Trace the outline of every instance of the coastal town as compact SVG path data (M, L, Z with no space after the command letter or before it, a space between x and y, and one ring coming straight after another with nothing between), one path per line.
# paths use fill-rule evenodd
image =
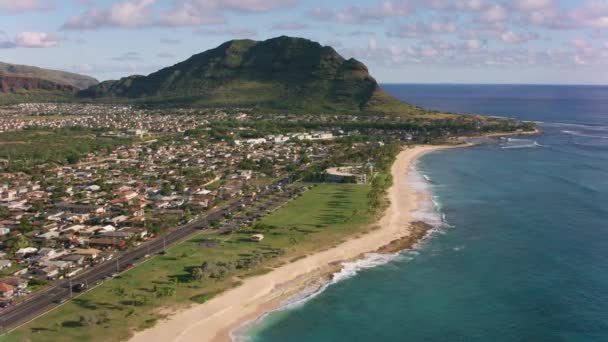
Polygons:
M89 268L113 258L116 252L137 246L148 240L157 238L171 229L189 222L210 209L238 198L252 198L275 179L283 177L296 168L326 159L334 152L333 139L340 136L327 131L315 131L270 135L265 137L212 142L208 139L186 135L172 136L170 140L159 134L169 129L185 131L206 125L205 119L195 125L191 117L169 116L162 117L142 115L150 120L143 120L135 112L131 118L126 110L111 107L109 116L89 116L84 119L77 114L84 111L91 115L101 114L85 107L63 121L37 120L38 129L52 129L72 125L107 125L115 131L100 133L100 139L117 136L136 138L127 144L85 155L74 164L56 165L37 165L33 172L11 172L8 159L3 165L5 170L0 174L0 232L2 243L0 254L0 306L5 307L60 279L73 277ZM4 129L17 130L31 120L12 120L13 126ZM22 105L32 111L41 105ZM39 112L27 112L38 117Z

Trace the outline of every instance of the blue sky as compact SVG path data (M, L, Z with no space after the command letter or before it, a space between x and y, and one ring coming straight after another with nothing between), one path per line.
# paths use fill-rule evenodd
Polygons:
M554 84L608 84L608 0L401 0L387 1L365 0L342 1L302 0L0 0L0 61L38 66L88 74L101 80L114 79L133 74L146 74L185 59L194 54L216 46L227 40L238 38L264 39L281 35L302 36L332 46L345 57L354 57L366 63L375 77L385 83L531 83Z

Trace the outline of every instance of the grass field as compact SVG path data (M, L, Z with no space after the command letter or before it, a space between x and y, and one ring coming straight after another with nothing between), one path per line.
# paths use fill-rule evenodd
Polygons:
M367 205L368 186L322 184L313 188L261 220L261 225L229 235L219 235L211 231L206 231L169 249L165 255L157 256L86 293L4 337L0 341L114 341L127 339L134 331L151 326L174 310L195 303L201 303L229 288L240 284L245 278L266 273L282 263L299 258L314 251L332 246L349 236L363 231L371 219ZM257 266L245 270L235 269L221 279L193 280L187 270L190 267L200 266L203 261L214 262L231 262L250 257L254 254L265 255L264 262ZM249 236L255 232L262 232L266 238L258 243L250 241Z

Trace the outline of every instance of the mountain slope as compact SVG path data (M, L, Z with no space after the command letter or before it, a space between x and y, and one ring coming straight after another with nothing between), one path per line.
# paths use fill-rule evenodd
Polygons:
M11 76L14 79L19 77L40 79L52 82L58 84L71 86L78 89L84 89L97 84L97 80L89 76L66 72L41 68L32 66L20 65L0 62L0 74Z
M79 89L71 85L57 83L44 79L32 77L24 77L16 75L0 73L0 93L15 93L31 91L54 91L75 93Z
M375 80L369 75L367 67L355 59L345 59L332 48L301 38L279 37L264 41L242 40L229 41L215 48L193 56L185 61L146 76L130 76L117 81L107 81L79 92L79 97L107 100L129 99L144 103L160 105L183 105L209 107L251 107L309 111L383 111L388 108L395 112L408 112L414 110L411 106L397 100L382 91Z

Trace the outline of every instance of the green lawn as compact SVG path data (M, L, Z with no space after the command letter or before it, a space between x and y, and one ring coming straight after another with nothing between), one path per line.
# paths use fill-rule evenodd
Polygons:
M367 193L370 187L355 185L334 185L324 184L315 187L263 219L257 230L252 228L230 235L218 235L214 232L206 231L168 250L165 256L157 256L114 279L105 283L0 339L4 341L114 341L127 339L133 331L150 327L174 309L190 304L203 302L232 286L237 286L244 278L269 272L271 268L310 253L336 244L347 236L363 231L371 219L367 207ZM264 255L264 262L256 267L247 269L236 269L220 280L206 279L200 281L192 280L186 268L198 266L204 261L213 262L234 262L251 257L255 253ZM266 238L259 243L249 241L250 234L263 232Z

